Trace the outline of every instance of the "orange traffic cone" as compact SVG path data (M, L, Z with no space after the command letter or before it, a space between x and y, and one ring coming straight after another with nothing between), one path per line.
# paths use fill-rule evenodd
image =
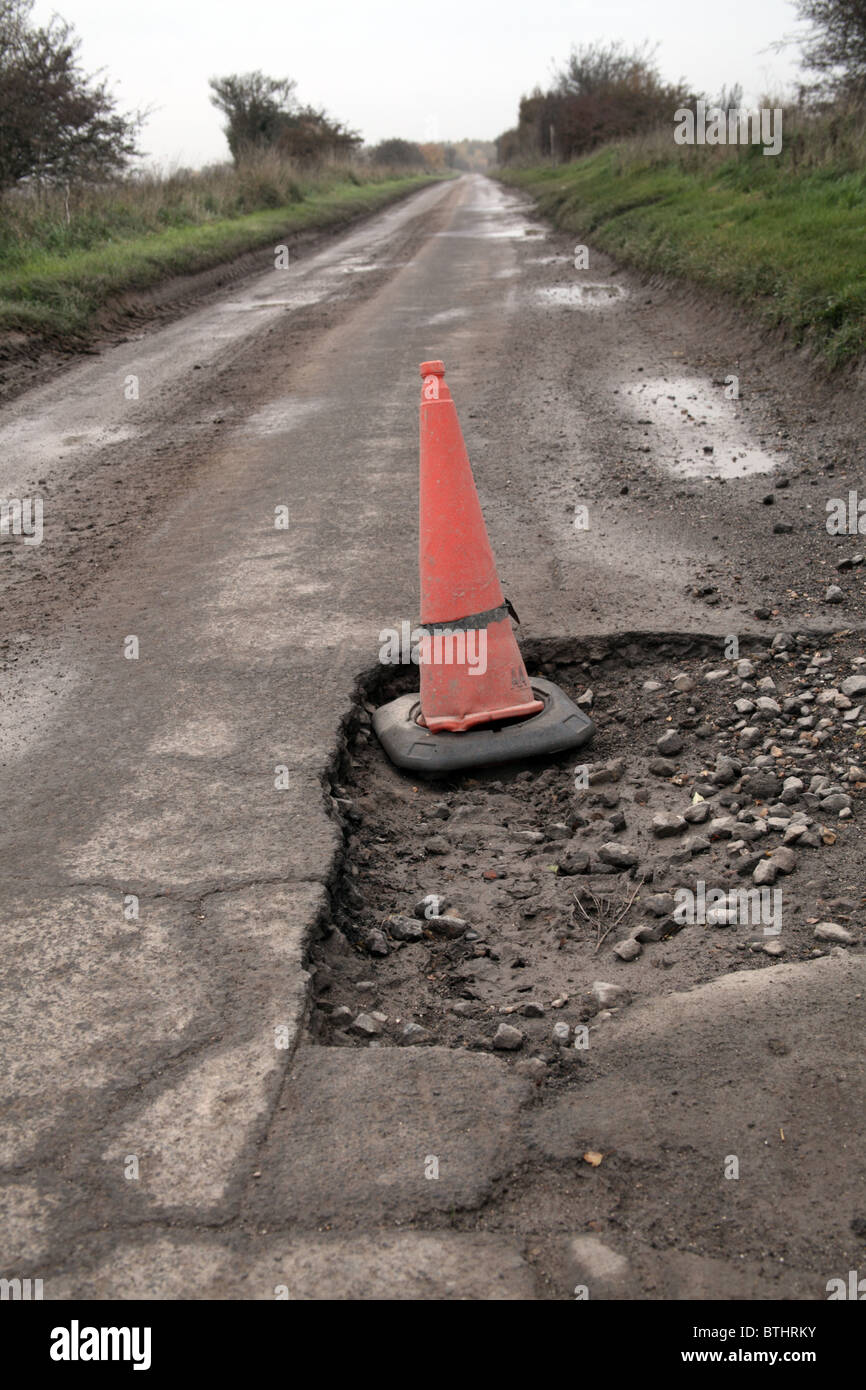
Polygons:
M455 405L444 379L444 363L436 361L421 364L423 381L420 410L420 545L421 625L425 632L420 651L421 721L431 732L464 731L479 725L534 715L545 707L533 692L511 626L509 613L501 590Z

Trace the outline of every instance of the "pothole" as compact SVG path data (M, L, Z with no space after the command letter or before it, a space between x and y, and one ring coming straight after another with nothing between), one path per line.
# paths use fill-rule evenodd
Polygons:
M568 1076L594 1031L635 1001L700 985L725 973L817 958L839 946L858 950L864 921L864 846L854 819L866 782L860 759L866 760L866 657L851 636L778 635L772 648L761 638L741 638L737 660L724 658L724 638L645 635L538 645L527 663L591 709L598 728L593 744L567 759L497 768L447 780L413 781L389 764L370 727L371 711L412 679L377 672L356 712L356 728L331 787L334 811L345 831L345 856L328 933L312 950L314 1005L309 1026L312 1041L345 1047L438 1046L489 1051L528 1062L551 1079Z

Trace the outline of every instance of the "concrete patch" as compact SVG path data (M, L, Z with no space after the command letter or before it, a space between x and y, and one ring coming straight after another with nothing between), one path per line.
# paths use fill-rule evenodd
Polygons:
M809 1273L791 1271L779 1261L721 1260L674 1248L656 1249L619 1233L604 1240L583 1234L555 1242L544 1251L544 1269L567 1297L595 1300L636 1300L671 1301L808 1299L825 1297L824 1281Z
M70 1237L104 1222L106 1210L117 1209L127 1220L153 1208L193 1205L198 1213L229 1199L242 1156L254 1151L291 1058L303 1018L309 978L303 967L308 930L327 907L327 892L318 884L262 885L210 895L196 914L187 906L145 899L137 921L125 920L121 895L102 891L83 892L34 907L29 914L7 922L19 970L27 962L28 988L23 991L9 967L4 997L11 1079L5 1089L0 1139L4 1163L21 1163L34 1150L42 1156L41 1184L8 1188L1 1194L7 1259L15 1249L32 1261L63 1232ZM84 1177L79 1190L64 1185L60 1174ZM138 1158L138 1178L126 1176L130 1155ZM189 1066L182 1054L199 1050Z
M628 1260L610 1246L593 1236L574 1236L568 1243L568 1254L570 1266L570 1274L577 1286L587 1290L587 1296L608 1298L619 1293L626 1287L629 1270Z
M44 1294L46 1302L75 1299L96 1300L157 1300L212 1299L235 1297L229 1290L237 1281L244 1261L218 1239L187 1240L182 1235L174 1238L166 1236L140 1243L124 1242L89 1269L81 1269L81 1256L76 1262L80 1268L73 1273L62 1273L46 1280Z
M66 1148L73 1114L92 1115L96 1095L105 1087L118 1088L139 1083L159 1056L162 1064L198 1039L197 1016L206 1006L206 977L190 942L188 914L184 907L163 901L141 904L139 920L126 920L122 892L86 890L37 899L5 913L2 1004L0 1010L6 1064L0 1129L0 1163L17 1164L66 1117L62 1138Z
M585 1147L604 1152L603 1178L619 1195L620 1215L638 1238L683 1246L686 1239L706 1255L776 1262L833 1272L855 1266L860 1248L850 1223L864 1212L859 1152L866 1095L860 1058L866 959L838 950L819 961L727 975L691 992L663 996L610 1022L595 1034L587 1055L592 1080L531 1117L528 1128L539 1150L554 1159L578 1158ZM787 1212L783 1230L777 1218L780 1201ZM817 1059L830 1055L834 1058L829 1071Z
M520 1244L505 1236L451 1232L374 1232L354 1237L332 1235L260 1241L249 1251L234 1250L218 1241L191 1242L167 1237L141 1245L125 1244L89 1272L50 1279L45 1286L45 1299L210 1299L279 1301L284 1300L526 1300L535 1297L534 1276L522 1256Z
M46 1253L49 1242L50 1213L62 1202L58 1193L45 1195L36 1184L12 1183L0 1189L0 1227L2 1233L2 1274L6 1277L20 1277L23 1269L28 1269Z
M532 1299L535 1295L533 1274L521 1255L520 1243L503 1236L450 1232L392 1232L346 1237L325 1237L292 1241L259 1258L249 1270L247 1297L264 1298L279 1296L303 1300L505 1300Z
M248 1196L248 1210L258 1219L278 1211L280 1220L298 1223L307 1228L332 1222L347 1226L362 1220L406 1220L425 1212L478 1207L495 1181L519 1160L521 1150L513 1132L518 1113L532 1088L494 1057L436 1048L422 1050L306 1048L301 1050L260 1158L261 1175Z
M227 1031L233 1025L244 1037L229 1047L216 1047L173 1084L161 1088L140 1113L129 1118L101 1156L120 1173L125 1155L133 1153L139 1156L140 1177L133 1190L144 1198L169 1207L192 1205L199 1209L225 1200L239 1159L260 1137L296 1043L305 1008L309 976L303 968L307 931L328 902L324 889L312 884L297 888L261 886L216 895L206 905L202 927L216 943L229 997L222 1025Z
M281 1075L280 1054L275 1048L272 1028L266 1030L263 1020L262 1036L210 1055L189 1070L178 1083L163 1090L141 1113L124 1125L102 1157L107 1165L113 1166L121 1183L128 1155L137 1156L140 1178L129 1186L133 1192L164 1207L194 1205L200 1215L203 1209L224 1199L236 1163L254 1141L274 1099Z
M310 875L309 864L327 865L338 845L336 830L328 818L318 784L306 770L290 766L285 789L274 786L278 761L264 749L257 767L249 767L243 759L234 765L203 747L203 732L194 756L157 755L142 766L138 777L124 788L89 840L67 853L68 872L88 881L109 879L135 886L155 885L161 892L179 891L191 896L245 880ZM298 841L296 827L302 820L306 828L303 844Z

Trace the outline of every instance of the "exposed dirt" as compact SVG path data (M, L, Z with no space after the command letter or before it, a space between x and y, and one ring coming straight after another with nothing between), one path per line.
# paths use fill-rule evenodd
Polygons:
M776 651L755 639L740 644L739 661L726 660L717 639L630 637L558 649L528 667L555 678L573 698L590 699L597 730L593 744L565 759L444 780L414 781L390 765L369 726L370 700L360 709L357 733L333 791L335 812L346 827L346 859L333 933L314 954L316 1002L311 1034L328 1045L379 1046L402 1044L492 1049L499 1024L514 1024L523 1036L509 1056L537 1058L539 1074L567 1075L586 1043L586 1031L634 998L697 986L723 973L822 957L835 942L815 936L817 924L832 921L855 944L864 932L866 848L854 817L866 783L862 695L847 698L839 686L866 687L862 641L803 635L778 638ZM701 890L713 891L753 894L733 901L733 920L683 922L678 889ZM567 1039L553 1036L556 1024L568 1025ZM598 980L616 988L592 991Z

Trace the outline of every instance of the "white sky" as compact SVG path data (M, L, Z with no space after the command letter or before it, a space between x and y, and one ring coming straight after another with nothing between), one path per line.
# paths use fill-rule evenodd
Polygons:
M208 77L256 69L297 80L297 97L325 109L360 132L370 143L395 134L412 140L476 138L491 139L515 123L519 96L550 79L552 62L564 62L573 43L614 39L657 44L657 61L664 79L685 78L694 89L716 96L722 84L743 83L747 103L765 91L787 89L797 73L797 48L780 55L766 50L773 41L798 29L791 0L604 0L409 0L148 0L137 5L118 0L37 0L33 17L42 22L56 11L73 24L82 41L82 60L89 72L103 67L123 108L153 107L141 144L155 163L197 165L228 156L219 113L209 102Z

